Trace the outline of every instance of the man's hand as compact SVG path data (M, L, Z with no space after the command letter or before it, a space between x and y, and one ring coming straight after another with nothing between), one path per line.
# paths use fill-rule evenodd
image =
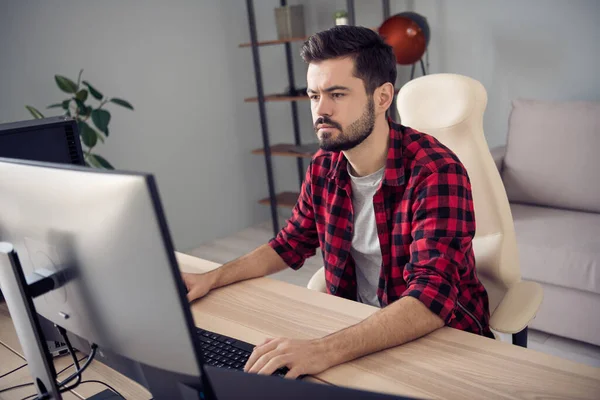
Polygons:
M279 338L275 339L267 339L263 344L256 346L245 366L243 371L265 375L270 375L278 369L286 366L289 370L285 377L287 378L294 379L301 375L310 375L317 374L335 365L334 361L330 358L324 347L319 340L298 340L292 339Z
M214 286L216 279L216 274L211 272L201 274L193 273L186 273L182 272L182 277L188 292L187 297L188 301L191 302L206 295Z

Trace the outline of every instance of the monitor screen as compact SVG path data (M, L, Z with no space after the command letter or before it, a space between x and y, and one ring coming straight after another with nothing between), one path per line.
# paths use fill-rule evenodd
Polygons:
M84 165L76 122L72 119L67 117L54 117L42 119L5 124L0 124L0 157L47 162L71 164Z

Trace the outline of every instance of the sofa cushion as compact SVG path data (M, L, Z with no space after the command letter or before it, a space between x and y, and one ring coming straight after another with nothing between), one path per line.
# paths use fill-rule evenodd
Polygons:
M507 148L503 166L502 177L510 201L539 205L552 206L569 209L600 212L600 143L600 102L569 102L563 103L526 100L514 100L510 117Z
M511 203L511 208L517 240L522 278L528 280L600 294L600 214L573 211Z

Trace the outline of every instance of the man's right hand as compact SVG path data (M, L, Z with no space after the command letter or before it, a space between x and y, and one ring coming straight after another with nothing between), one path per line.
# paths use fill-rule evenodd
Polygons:
M265 244L250 253L209 272L201 274L189 273L182 273L182 277L188 291L187 297L189 302L193 301L206 295L210 290L245 280L260 277L287 269L287 265L283 260L268 244Z
M186 273L182 272L182 277L188 292L187 297L188 301L191 302L206 295L214 286L216 279L216 275L213 270L211 272L199 274L197 273Z

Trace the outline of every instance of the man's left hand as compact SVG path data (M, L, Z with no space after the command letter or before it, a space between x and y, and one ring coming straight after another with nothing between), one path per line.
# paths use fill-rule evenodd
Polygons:
M286 366L289 370L285 377L287 378L294 379L301 375L310 375L317 374L335 365L333 361L325 350L323 344L317 340L300 340L292 339L279 338L275 339L267 339L263 344L256 346L244 368L244 372L257 373L263 375L270 375L278 369Z

